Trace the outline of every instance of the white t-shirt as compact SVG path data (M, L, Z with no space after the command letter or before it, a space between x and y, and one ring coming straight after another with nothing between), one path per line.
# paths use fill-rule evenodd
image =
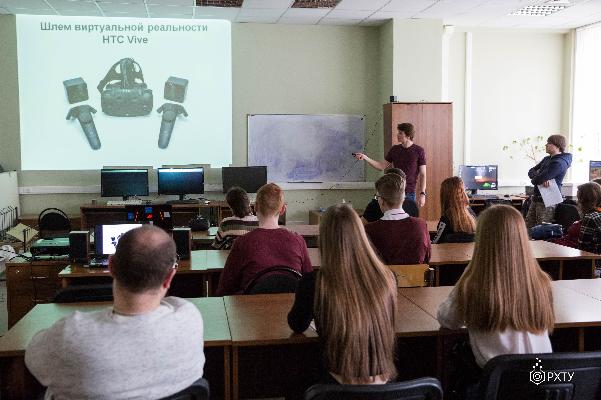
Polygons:
M113 313L112 308L96 312L77 312L58 321L48 329L37 333L28 345L25 355L25 363L33 375L47 388L46 399L60 400L65 399L141 399L159 399L181 391L202 376L205 359L203 349L203 322L200 312L191 302L175 297L166 297L155 311L142 315L128 316Z
M529 332L507 329L502 332L483 332L474 330L467 327L470 339L470 344L476 361L481 368L491 359L499 355L506 354L517 354L550 353L552 349L549 337L547 332L538 335ZM458 329L466 325L460 317L457 309L456 294L456 288L454 288L447 299L440 306L437 313L437 318L439 322L443 327L451 329Z

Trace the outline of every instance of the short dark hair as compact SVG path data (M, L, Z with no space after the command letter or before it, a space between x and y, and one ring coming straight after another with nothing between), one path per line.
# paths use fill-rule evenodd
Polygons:
M400 205L402 204L404 199L406 182L405 178L393 173L389 173L384 175L377 180L375 184L376 189L379 195L386 204L390 207Z
M556 146L562 154L565 150L566 146L566 138L562 135L558 134L556 134L548 137L547 142Z
M246 191L240 187L236 186L232 186L226 194L226 201L231 209L235 217L243 218L251 214L250 200Z
M414 140L415 130L413 124L409 123L401 123L397 125L397 129L405 134L410 140Z
M601 206L601 185L593 181L578 186L577 191L577 195L578 205L583 215L594 211L597 207Z
M140 293L159 288L169 273L177 259L176 247L172 238L162 229L149 225L145 225L139 228L129 231L122 236L117 244L116 251L112 258L112 271L114 278L119 285L128 291L134 293Z

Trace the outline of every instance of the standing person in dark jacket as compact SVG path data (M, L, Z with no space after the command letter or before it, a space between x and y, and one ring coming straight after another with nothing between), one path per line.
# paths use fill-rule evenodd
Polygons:
M555 207L545 207L538 185L542 185L549 188L550 182L553 178L556 182L558 187L561 188L564 177L572 161L572 154L564 152L566 147L566 138L562 135L550 135L545 146L545 150L549 155L534 167L529 170L528 175L531 179L531 183L535 186L534 193L531 204L526 217L526 224L528 228L546 222L553 222Z

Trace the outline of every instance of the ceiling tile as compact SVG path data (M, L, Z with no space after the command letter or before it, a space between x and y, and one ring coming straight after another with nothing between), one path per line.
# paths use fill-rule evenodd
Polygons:
M278 21L279 17L259 16L240 16L240 15L236 18L236 22L242 22L263 23L275 23Z
M413 15L435 4L439 0L391 0L390 2L380 9L380 11L389 12L400 12L404 14L409 14Z
M244 0L242 5L242 9L248 8L263 9L284 9L289 8L292 4L294 0Z
M86 12L94 11L98 12L98 8L94 2L90 1L79 1L57 0L48 0L49 4L62 14L63 14L63 11L68 11L72 13L69 15L77 15L77 11Z
M240 8L222 7L195 7L195 18L203 18L226 19L235 19L239 12L240 12Z
M193 7L173 6L164 6L148 5L148 13L154 16L159 15L169 16L170 15L187 15L192 16L193 11Z
M284 12L284 9L255 9L241 8L238 17L242 17L246 18L246 17L270 19L275 18L277 19L281 17Z
M335 9L327 14L327 19L343 19L362 20L366 18L370 15L374 13L374 11L350 10L341 10Z
M319 19L320 18L314 19L316 18L280 18L277 22L279 23L278 24L299 25L314 25L318 23Z
M283 14L282 18L321 18L327 14L331 11L331 9L323 8L290 8Z
M320 20L319 25L341 25L339 26L348 25L358 25L361 21L361 19L338 19L324 18Z
M19 11L23 12L25 10L51 10L45 2L41 0L6 0L0 1L0 5L1 5L8 9L12 11Z
M430 7L421 11L415 15L418 18L433 18L442 19L466 12L475 8L479 5L483 3L483 0L478 1L476 0L441 0Z
M194 7L195 5L195 0L146 0L147 4L150 5L174 6L183 6ZM122 1L127 2L127 0Z
M115 3L97 3L100 7L106 14L121 13L138 13L138 14L142 13L146 14L146 7L143 3L137 4Z
M390 1L388 0L341 0L338 4L335 9L340 10L365 10L374 11L378 10Z
M143 12L129 12L131 13L125 12L105 12L105 16L109 17L128 18L147 18L148 16L146 12L145 11Z
M368 17L369 20L387 20L396 18L397 19L405 19L410 18L414 15L411 13L407 13L399 11L397 12L390 12L378 11Z

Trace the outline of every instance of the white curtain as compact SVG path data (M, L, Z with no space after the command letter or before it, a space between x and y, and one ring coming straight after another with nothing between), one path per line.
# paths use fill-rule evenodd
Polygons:
M576 183L586 182L589 178L589 160L601 160L601 24L596 24L577 29L576 35L573 112L572 147L569 151L573 152L574 160L572 167L572 180Z

